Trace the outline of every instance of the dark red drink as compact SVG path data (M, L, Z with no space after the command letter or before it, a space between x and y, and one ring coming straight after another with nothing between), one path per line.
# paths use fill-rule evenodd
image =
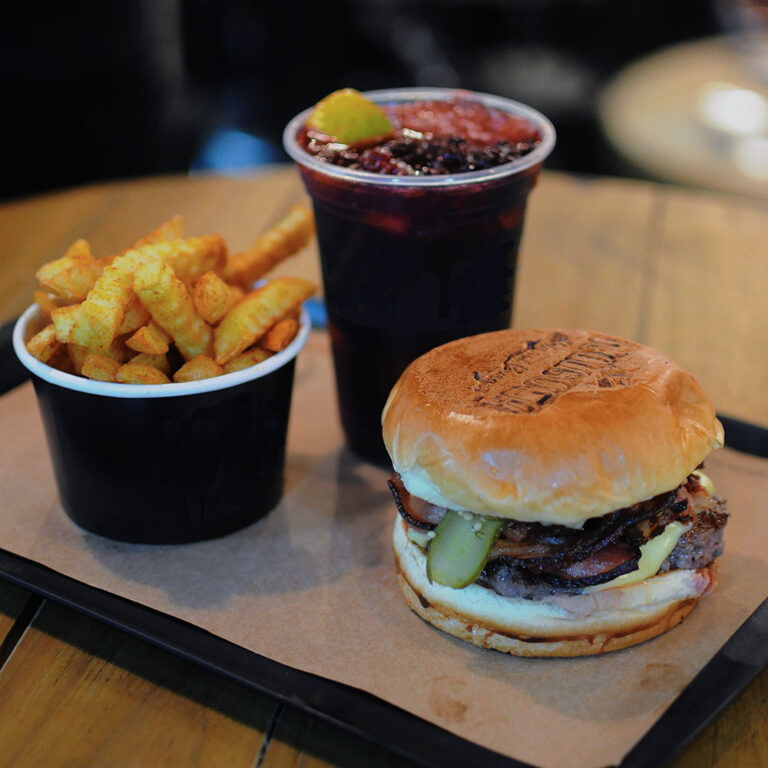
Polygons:
M342 422L349 446L362 457L382 465L388 461L381 437L380 414L392 386L409 362L433 347L459 337L504 328L510 325L518 247L521 237L527 196L555 139L550 122L534 111L503 99L448 91L402 90L365 94L381 105L409 102L392 121L408 130L403 137L415 137L415 145L353 148L358 157L336 157L310 146L302 127L307 114L298 116L285 131L286 148L297 161L314 206ZM413 109L412 102L449 101L449 109ZM442 151L445 138L460 149L452 155ZM419 165L431 156L437 159L430 165ZM495 163L503 153L514 155ZM401 141L397 135L386 141Z

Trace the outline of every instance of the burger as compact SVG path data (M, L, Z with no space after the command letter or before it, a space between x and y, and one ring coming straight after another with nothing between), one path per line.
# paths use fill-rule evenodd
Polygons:
M437 628L476 645L524 656L579 656L616 650L648 640L676 626L716 584L716 558L723 552L722 533L729 514L702 468L705 457L723 444L723 431L712 405L696 379L664 355L638 343L600 333L556 330L508 330L464 338L436 348L411 363L392 390L382 414L383 436L395 471L389 483L397 509L393 540L399 582L410 609Z

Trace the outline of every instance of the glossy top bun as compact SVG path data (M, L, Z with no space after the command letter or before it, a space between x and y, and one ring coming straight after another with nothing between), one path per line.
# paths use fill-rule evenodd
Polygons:
M705 392L691 375L656 350L616 337L581 331L539 330L507 330L460 339L430 351L411 364L394 387L382 414L384 442L408 492L437 505L515 520L580 527L587 518L601 516L677 487L713 450L723 445L723 429Z

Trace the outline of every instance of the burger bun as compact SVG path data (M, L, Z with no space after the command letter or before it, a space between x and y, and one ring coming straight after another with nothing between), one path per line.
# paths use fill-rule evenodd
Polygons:
M393 543L399 583L409 607L422 618L442 631L478 646L521 656L552 657L571 657L599 654L631 646L660 635L680 623L693 609L700 598L714 588L716 583L716 563L698 570L673 570L634 584L578 595L563 595L534 599L505 597L476 583L461 589L454 589L428 581L425 552L406 536L406 525L398 516L394 524Z

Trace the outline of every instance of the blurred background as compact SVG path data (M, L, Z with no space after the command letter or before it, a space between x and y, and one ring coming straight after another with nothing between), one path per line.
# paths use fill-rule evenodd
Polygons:
M333 0L262 2L255 0L112 0L85 2L12 4L1 12L0 59L5 154L0 175L0 198L6 200L93 181L161 173L196 171L250 172L261 165L288 160L280 145L281 129L291 116L338 87L365 89L406 85L455 86L496 93L526 102L545 112L558 128L559 142L547 167L589 174L630 175L760 195L768 188L768 110L764 96L763 0Z

